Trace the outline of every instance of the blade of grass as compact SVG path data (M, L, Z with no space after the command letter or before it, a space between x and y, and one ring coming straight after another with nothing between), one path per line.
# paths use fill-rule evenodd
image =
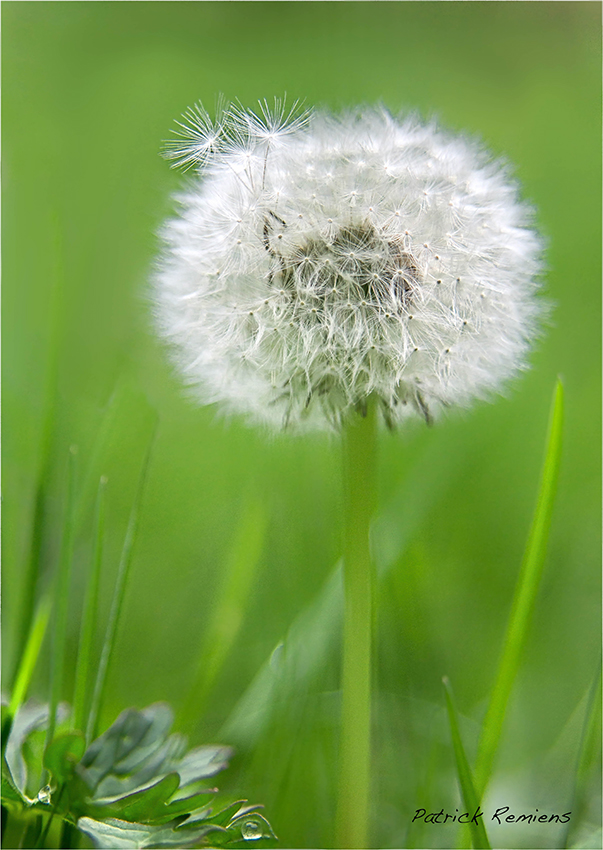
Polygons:
M58 574L55 581L53 637L51 656L51 689L49 717L46 740L46 748L54 738L58 705L62 694L65 671L69 597L73 549L75 486L77 448L72 446L69 452L69 458L67 480L67 491L62 542Z
M518 669L542 574L555 495L557 487L562 445L563 407L563 387L559 378L555 387L549 422L544 464L541 477L537 503L516 587L510 616L496 677L481 732L474 772L476 789L481 798L487 785L500 739L509 697Z
M85 724L89 700L90 683L92 671L92 647L96 626L99 587L102 562L104 527L106 478L101 476L98 488L94 533L94 548L91 573L82 620L75 678L75 689L73 703L73 729L83 729Z
M29 545L24 568L24 587L17 624L16 650L14 655L13 670L10 679L13 685L33 622L36 594L38 585L42 547L44 536L44 517L47 498L55 422L56 392L63 309L63 259L62 236L58 218L55 214L52 223L54 232L55 255L54 272L51 276L51 286L49 318L49 334L47 364L44 393L44 402L38 470Z
M565 829L562 841L559 846L563 848L570 846L571 837L577 830L585 808L586 787L595 759L601 759L601 715L602 681L601 665L599 663L596 675L590 689L584 719L575 772L571 808L573 815L572 819Z
M462 794L465 808L472 818L469 823L473 845L478 850L487 850L491 847L479 810L480 799L477 794L472 775L461 738L452 689L448 677L442 679L444 685L447 709L459 784Z
M134 545L138 528L140 509L148 472L151 453L157 429L157 424L155 420L151 436L141 469L137 489L131 511L121 556L102 650L86 729L86 739L89 741L95 739L97 732L97 726L105 695L107 675L114 649L115 640L123 606L123 601L131 564Z
M187 700L181 713L181 722L184 728L193 724L202 715L207 697L238 635L245 613L248 596L263 548L268 518L263 504L256 499L252 499L247 502L230 550L224 572L224 581L201 642L197 672Z
M52 607L52 595L48 592L38 604L24 651L21 657L6 717L2 727L2 753L4 753L14 718L25 698L39 655L42 644L45 636Z
M15 716L25 697L37 662L52 608L52 595L48 593L39 601L24 652L21 658L9 706L9 713L11 717Z

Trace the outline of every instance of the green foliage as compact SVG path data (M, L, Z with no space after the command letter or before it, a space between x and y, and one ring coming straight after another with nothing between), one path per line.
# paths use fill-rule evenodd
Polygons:
M515 591L513 602L496 677L482 729L476 762L476 784L479 794L483 793L488 781L501 735L507 704L519 667L528 629L532 618L544 564L561 460L564 411L564 395L562 382L558 379L554 390L549 419L544 461L536 506Z
M467 753L472 755L491 692L533 505L548 403L555 376L562 373L567 401L564 454L545 567L497 752L491 793L512 786L526 808L543 801L565 812L578 792L569 846L601 846L599 756L579 758L587 692L599 659L600 636L600 3L3 3L3 344L5 371L3 378L3 671L15 697L16 670L59 556L67 450L75 442L83 461L79 483L64 689L59 698L73 700L80 603L94 557L93 503L101 474L108 478L97 623L84 665L96 670L131 508L150 431L149 401L160 422L98 729L104 731L125 705L145 706L168 697L179 712L196 677L202 635L209 631L241 521L250 511L244 494L256 492L269 520L254 581L246 588L230 650L213 682L192 744L221 739L237 746L237 758L220 783L227 802L245 796L264 801L285 847L332 846L342 602L339 480L337 451L322 438L271 439L190 404L154 335L146 296L158 229L172 209L170 195L183 181L158 155L176 116L198 99L211 106L218 90L248 106L282 92L334 109L366 103L434 115L453 130L466 130L513 164L548 244L546 286L555 313L533 356L533 368L495 405L480 405L435 427L379 437L380 514L372 529L379 582L375 658L373 827L376 847L453 847L457 827L409 826L416 806L455 806L457 782L439 680L448 672L464 712L459 720ZM10 821L50 817L35 797L48 780L43 776L44 720L8 756L15 775L3 772L3 800L10 813L4 845L17 847L24 837ZM559 827L510 825L488 829L496 846L564 846ZM47 700L50 657L46 638L34 670L22 668L28 696ZM61 817L55 816L46 844L58 846ZM77 700L78 714L89 715L90 686ZM59 710L57 735L74 731Z
M258 811L259 806L246 806L243 799L215 811L209 802L217 790L206 783L227 766L231 751L227 746L198 747L187 751L185 738L170 733L173 717L170 706L159 703L142 710L130 709L123 712L106 732L86 747L83 733L76 731L59 731L43 753L43 765L40 760L42 750L32 742L32 736L43 733L48 725L49 707L26 703L15 718L7 744L2 770L2 805L10 812L26 817L49 815L46 831L54 815L76 826L100 847L120 847L124 848L198 846L212 832L212 845L235 847L242 841L262 842L274 838L270 825ZM49 783L35 794L35 780L41 776L43 766L50 774ZM62 706L58 719L67 720L67 710Z
M459 784L467 811L472 815L479 810L480 798L476 792L471 770L465 752L460 732L452 690L449 680L445 676L443 680L451 735ZM490 850L491 846L481 817L476 817L477 823L470 821L470 827L474 847L478 850Z

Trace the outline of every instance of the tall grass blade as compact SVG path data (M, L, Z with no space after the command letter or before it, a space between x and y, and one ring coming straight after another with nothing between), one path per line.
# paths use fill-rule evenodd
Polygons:
M145 487L151 455L157 428L157 423L155 422L147 450L143 461L136 493L131 511L121 556L102 650L86 730L86 740L93 740L97 734L97 726L105 695L107 676L114 649L115 641L121 615L126 587L131 565L134 545L138 528L140 508Z
M25 648L20 660L14 687L9 705L9 716L14 717L25 698L39 655L46 632L53 602L51 594L47 593L39 602Z
M575 773L571 808L572 818L566 828L561 846L563 848L569 848L572 837L579 826L586 807L587 787L594 763L598 762L598 771L600 775L601 747L601 720L602 678L601 665L599 664L596 675L591 687L587 702Z
M44 393L44 402L39 461L28 552L26 556L24 586L17 623L17 634L13 667L13 674L10 678L14 681L32 626L39 575L44 532L44 517L48 494L48 482L51 466L51 458L55 424L56 395L60 342L62 331L63 305L63 284L64 280L62 234L59 227L58 216L53 218L53 228L55 232L55 266L52 278L52 289L50 298L48 351Z
M557 486L562 446L562 433L564 401L562 382L558 379L555 388L549 421L545 457L536 507L513 600L511 612L496 677L481 732L474 773L476 789L479 795L483 795L489 779L501 734L510 693L519 667L521 656L532 615L542 573L553 507Z
M202 716L207 698L238 635L246 611L249 594L263 548L268 521L264 505L255 498L247 502L230 550L224 572L224 581L201 642L198 665L193 685L182 712L182 726L193 724Z
M475 821L473 820L474 814L479 812L480 799L476 791L472 775L461 738L452 689L448 678L444 676L443 681L452 740L459 783L465 807L472 819L469 823L473 845L478 850L489 850L491 846L481 818L475 814Z
M51 658L51 686L49 719L46 740L46 747L50 744L54 736L58 706L63 690L66 661L68 609L73 549L75 502L76 468L77 448L70 447L67 480L67 490L61 550L58 574L55 579L53 612L54 616Z
M84 729L87 714L90 692L90 684L92 672L92 650L94 634L96 630L98 599L102 560L104 528L106 477L102 476L99 481L94 530L94 547L92 565L81 627L75 678L75 688L73 704L73 729Z

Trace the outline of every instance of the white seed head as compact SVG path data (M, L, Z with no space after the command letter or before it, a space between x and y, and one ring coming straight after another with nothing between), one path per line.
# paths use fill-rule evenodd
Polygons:
M397 120L383 109L358 110L341 116L301 113L276 100L272 109L264 102L256 113L237 107L221 108L214 122L200 105L189 111L166 155L199 172L179 199L181 212L163 228L164 251L155 279L156 316L162 335L172 344L177 364L201 402L220 402L228 411L247 414L253 421L299 429L337 428L351 411L363 409L369 396L377 398L385 422L392 427L413 414L429 420L447 405L464 405L493 393L523 367L543 314L537 279L541 269L541 240L530 226L531 209L522 202L504 164L493 159L476 143L411 118Z

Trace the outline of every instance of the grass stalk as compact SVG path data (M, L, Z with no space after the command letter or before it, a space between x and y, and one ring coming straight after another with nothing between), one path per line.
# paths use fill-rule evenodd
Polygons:
M68 616L68 608L73 548L74 526L76 466L77 448L72 446L69 452L66 501L63 533L58 574L55 583L53 638L51 658L51 680L49 718L46 740L46 747L52 742L55 730L58 705L63 691L66 662L66 655Z
M49 592L39 601L24 651L21 657L9 706L9 717L14 718L27 693L29 686L46 632L52 607L52 597Z
M183 727L193 725L202 716L207 698L237 637L246 611L248 596L263 548L268 518L263 504L253 498L246 504L225 565L223 584L201 642L197 671L182 713L181 721Z
M49 335L44 394L44 409L41 433L39 462L29 545L25 567L24 587L17 624L16 649L14 657L12 681L14 690L17 673L32 628L44 535L44 518L46 506L48 482L51 466L51 458L55 423L57 378L63 313L63 284L64 278L62 233L58 216L54 215L52 224L54 232L55 260L50 299L49 322Z
M86 728L86 740L91 741L96 737L98 723L105 695L108 672L114 649L115 641L123 607L124 596L131 565L134 545L138 529L140 509L148 472L150 457L156 431L156 426L153 431L140 473L137 489L131 511L121 556L102 650Z
M354 416L345 426L343 436L344 542L344 613L341 740L340 746L336 835L336 846L342 848L366 848L368 839L368 818L370 791L371 685L371 668L374 571L370 550L369 531L376 500L376 429L377 421L375 404L370 400L364 416Z
M589 777L596 767L599 774L601 765L601 720L602 676L601 665L599 661L596 674L590 689L586 703L584 719L574 777L574 784L571 803L572 819L567 825L563 834L563 838L559 846L563 848L569 847L573 835L577 830L584 814L587 803L587 789Z
M448 678L444 676L443 681L451 735L455 757L458 778L465 808L472 819L469 823L473 847L479 850L490 850L491 846L482 820L478 817L480 800L476 791L471 770L465 752L460 732L452 689ZM472 820L475 814L475 822Z
M553 507L557 486L562 446L563 402L563 387L561 381L557 379L549 420L544 465L542 471L537 503L516 587L510 616L495 680L480 737L474 772L476 789L480 800L488 783L502 731L508 701L518 670L537 595L543 568Z
M101 476L98 489L94 530L94 549L91 574L89 581L81 627L75 678L75 687L73 705L73 729L84 729L87 715L92 667L92 652L94 635L96 630L99 587L102 562L104 527L106 478Z

